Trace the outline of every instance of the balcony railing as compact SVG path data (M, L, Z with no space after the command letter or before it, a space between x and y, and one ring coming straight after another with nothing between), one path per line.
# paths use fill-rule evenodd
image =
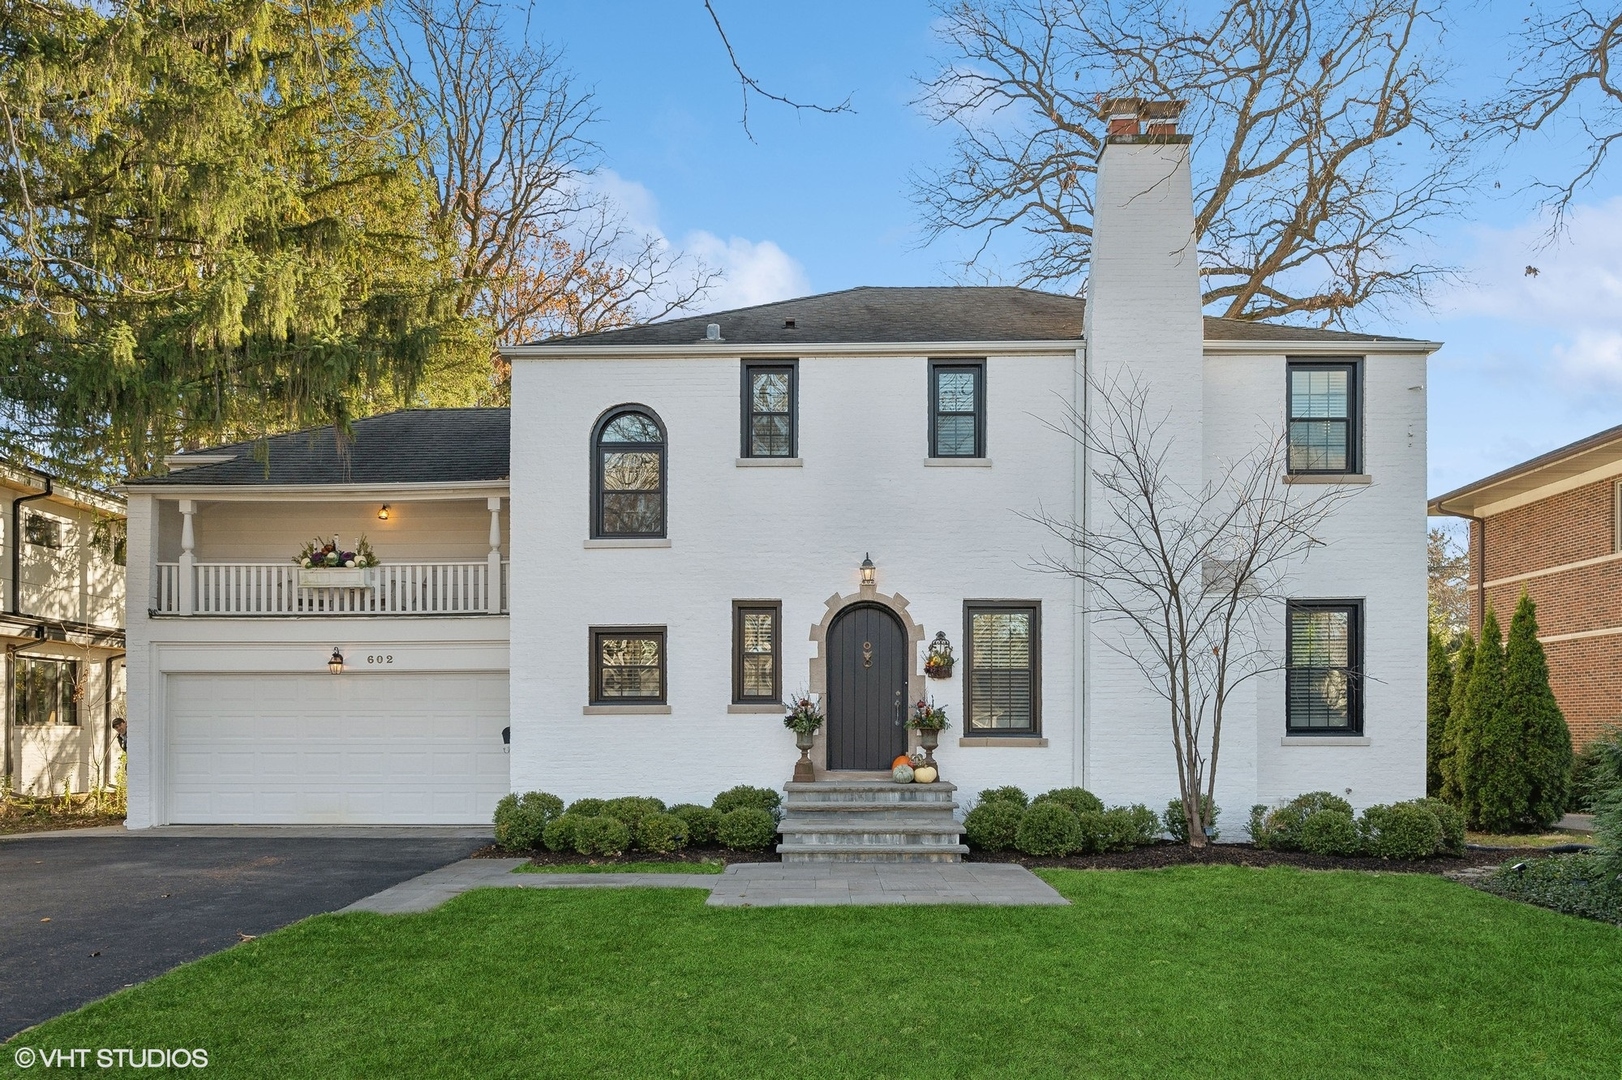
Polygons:
M493 580L490 560L422 563L389 563L372 569L373 584L363 587L312 587L299 585L299 567L289 563L195 563L190 590L183 588L182 563L157 563L153 611L157 614L233 616L437 615L504 613L508 610L509 562L500 562L499 580Z

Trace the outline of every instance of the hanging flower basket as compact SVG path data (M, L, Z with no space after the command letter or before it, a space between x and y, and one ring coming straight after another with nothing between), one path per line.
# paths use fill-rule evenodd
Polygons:
M952 647L943 632L937 632L924 662L924 674L931 679L948 679L952 677L955 660Z

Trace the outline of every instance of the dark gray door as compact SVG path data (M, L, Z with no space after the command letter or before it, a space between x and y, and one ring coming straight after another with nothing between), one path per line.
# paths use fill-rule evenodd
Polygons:
M907 750L908 645L904 629L893 613L879 606L857 606L840 613L830 628L828 638L827 687L827 767L832 770L887 770L893 758Z

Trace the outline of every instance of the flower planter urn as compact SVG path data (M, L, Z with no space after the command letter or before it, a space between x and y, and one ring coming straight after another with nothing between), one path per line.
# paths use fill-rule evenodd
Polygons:
M815 731L797 731L796 730L796 745L801 751L800 759L796 764L793 776L793 782L800 783L809 783L815 781L815 771L808 754L814 743Z
M933 757L933 750L938 747L939 729L918 729L919 744L925 753L925 765L934 768L939 768Z

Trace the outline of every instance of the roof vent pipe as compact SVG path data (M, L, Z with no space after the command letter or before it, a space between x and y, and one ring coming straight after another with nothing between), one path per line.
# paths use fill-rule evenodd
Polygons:
M706 341L722 341L719 323L710 323L706 325L705 338Z

